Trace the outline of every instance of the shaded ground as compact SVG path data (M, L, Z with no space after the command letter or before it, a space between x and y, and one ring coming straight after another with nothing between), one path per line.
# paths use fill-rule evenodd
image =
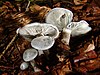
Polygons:
M31 3L28 10L26 10L26 9L28 2L29 1L0 1L0 75L34 75L32 74L37 75L41 74L41 75L45 74L50 75L65 75L66 73L70 75L73 74L77 73L81 75L87 74L92 75L98 75L100 74L99 70L100 70L100 30L100 4L97 2L100 0L83 0L79 2L76 1L78 0L64 0L60 1L54 0L47 1L43 0L37 0L33 2L31 2ZM71 38L70 45L69 45L71 53L69 51L65 51L65 49L69 49L67 45L67 47L60 42L59 39L57 39L55 44L50 50L50 54L49 56L50 60L47 60L44 55L39 56L35 59L37 63L37 64L42 70L42 71L38 73L34 73L33 69L30 64L30 66L27 70L23 71L21 71L19 67L20 65L23 61L22 57L23 53L26 49L31 48L30 43L19 35L16 35L16 29L19 27L21 27L29 23L36 22L45 22L45 17L44 15L51 9L55 7L61 7L66 8L72 11L74 15L73 21L79 21L83 19L87 21L90 25L91 28L92 26L92 31L91 31L88 33L87 34L72 38L71 36ZM77 63L73 63L73 61L75 58L76 57L84 51L90 43L94 43L95 47L94 53L95 52L97 53L91 57L91 56L87 59L83 61ZM68 57L66 57L64 62L59 62L57 57L56 56L57 53L62 53L59 55L64 55ZM93 53L92 54L90 53L89 55L92 55ZM42 63L42 65L38 64L41 63ZM48 66L49 68L49 69L47 68ZM70 72L68 71L69 69L70 71Z

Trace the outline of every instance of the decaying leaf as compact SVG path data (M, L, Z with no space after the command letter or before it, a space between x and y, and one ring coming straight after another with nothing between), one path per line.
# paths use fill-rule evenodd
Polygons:
M79 10L83 8L83 6L76 6L71 8L75 9L73 10Z
M31 6L30 5L30 10L34 13L41 10L41 6L35 4Z
M65 65L64 63L63 66L61 63L56 65L57 66L53 67L52 74L55 75L63 75L70 74L71 71L72 73L72 67L70 61L66 60L67 61Z
M84 4L88 1L86 0L74 0L75 5L79 5Z
M18 23L19 22L21 25L22 23L22 27L23 26L31 22L32 21L29 16L24 13L15 13L17 14L13 14L12 17L15 21L16 19Z

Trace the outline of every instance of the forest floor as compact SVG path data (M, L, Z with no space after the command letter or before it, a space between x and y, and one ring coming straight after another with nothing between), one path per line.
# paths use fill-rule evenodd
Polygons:
M0 75L68 75L66 74L71 75L100 75L100 5L99 0L49 0L35 0L31 1L29 7L28 4L28 0L17 0L13 1L9 0L1 0L0 3ZM25 70L24 71L20 70L20 65L23 61L23 53L26 49L31 48L30 43L21 36L16 34L17 27L18 28L24 26L30 23L36 22L45 23L45 16L52 8L56 8L54 7L59 7L68 9L72 11L74 15L73 20L74 21L86 20L89 24L89 25L92 29L91 31L86 34L75 37L71 37L69 46L67 46L63 45L57 38L55 45L50 49L49 60L46 59L44 54L40 56L39 56L35 59L38 66L41 70L40 72L35 73L31 65L29 65L29 68ZM95 49L87 53L84 52L84 51L92 42L93 45L94 43ZM64 55L68 57L62 59L66 60L60 63L56 55L58 52L61 56ZM85 55L87 55L86 59L83 60L78 62L74 62L76 58L81 59L81 57L85 57ZM65 49L69 49L70 47L70 51L69 51ZM28 5L28 9L27 7Z

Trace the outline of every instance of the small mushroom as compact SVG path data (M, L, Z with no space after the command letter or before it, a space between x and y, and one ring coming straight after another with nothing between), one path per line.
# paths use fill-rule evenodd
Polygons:
M59 34L59 31L57 27L52 25L53 24L41 23L33 23L29 24L23 27L17 29L16 33L21 35L27 40L31 42L33 38L37 37L38 36L49 36L53 38L58 38Z
M34 57L35 59L38 54L37 50L32 48L25 50L23 54L23 60L27 62L34 60Z
M62 31L62 29L66 27L72 20L73 16L73 14L70 10L62 8L55 8L51 10L46 14L46 23L49 23L54 25L57 26L60 31Z
M20 69L23 70L24 70L28 68L29 64L25 62L23 62L22 64L21 62Z
M36 69L33 67L36 67L36 65L34 59L34 57L35 59L38 54L37 50L31 48L26 50L25 50L23 54L23 60L26 62L30 62L33 68ZM33 65L34 63L34 66Z
M67 25L67 28L72 30L71 34L73 37L76 36L87 33L88 32L93 28L89 27L89 24L84 20L82 20L78 22L71 22L71 23Z
M63 28L62 37L61 42L62 40L62 43L66 44L64 45L69 45L70 38L71 34L71 30L69 29Z
M39 36L41 37L34 38L31 42L31 46L36 49L40 51L44 51L47 56L49 53L48 49L52 47L53 46L55 41L54 38L47 36Z
M54 39L48 36L39 36L41 37L34 38L31 42L31 46L36 49L41 50L46 50L52 47L55 41Z

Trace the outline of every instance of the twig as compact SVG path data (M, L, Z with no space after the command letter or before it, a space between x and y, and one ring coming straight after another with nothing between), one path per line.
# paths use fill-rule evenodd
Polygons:
M0 69L14 69L14 67L4 66L0 66Z
M25 12L28 11L30 3L30 2L29 0L25 11Z
M6 11L4 11L4 12L0 14L0 17L8 12Z
M21 12L21 8L20 4L17 4L18 8L18 11Z
M15 40L17 36L17 33L12 39L11 41L7 46L5 50L4 50L0 56L0 60L1 58L5 53Z

